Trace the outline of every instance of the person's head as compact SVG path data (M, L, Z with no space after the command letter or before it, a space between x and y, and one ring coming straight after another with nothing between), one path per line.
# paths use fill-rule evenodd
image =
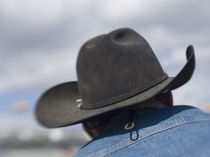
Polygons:
M93 118L94 119L88 120L82 123L84 129L92 139L98 136L116 124L121 122L130 120L131 115L133 111L136 111L137 114L140 115L144 113L158 109L164 108L169 106L173 106L173 100L172 93L171 91L167 91L159 94L157 96L142 103L137 104L127 109L112 113L112 114L105 115Z
M186 51L187 57L187 62L179 73L175 77L171 77L164 71L155 54L149 44L140 34L129 28L120 28L109 33L98 36L87 41L81 48L79 52L76 64L77 75L78 81L67 82L56 86L46 91L37 103L36 114L38 121L43 125L50 128L68 126L84 122L84 125L91 123L94 128L100 119L105 125L100 129L103 130L114 124L107 121L111 118L111 122L117 122L124 117L128 117L130 113L126 109L139 111L141 113L156 108L161 108L170 105L159 100L169 97L160 92L167 90L171 91L185 84L191 77L193 73L195 65L195 60L193 47L189 46ZM100 117L98 120L89 121L94 117ZM114 113L111 115L106 115L106 118L101 118L108 113ZM122 111L117 114L116 111Z

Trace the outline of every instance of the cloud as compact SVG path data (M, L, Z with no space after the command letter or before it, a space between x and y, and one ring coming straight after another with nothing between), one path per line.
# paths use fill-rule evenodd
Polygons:
M183 87L184 92L178 91L174 93L178 103L185 101L187 96L185 93L189 93L192 97L187 103L195 102L198 104L207 99L207 92L203 88L208 87L207 83L209 78L208 70L210 58L209 48L210 39L208 35L210 33L209 10L210 2L205 0L201 3L195 0L178 1L172 0L168 1L164 0L153 0L149 1L143 0L127 0L123 1L117 0L108 0L104 1L92 0L83 1L83 0L72 1L64 0L48 0L44 1L40 0L1 0L0 7L2 13L0 16L0 70L1 74L0 81L0 93L17 89L26 90L43 90L55 84L76 79L76 74L75 65L77 54L81 45L90 38L103 33L106 33L118 27L131 27L144 36L148 41L157 55L166 71L171 75L175 75L182 67L186 61L185 50L189 44L193 44L196 50L197 66L195 77L189 84ZM193 95L194 91L201 94Z
M6 66L7 64L6 71L3 67L1 71L2 76L0 78L0 85L1 87L0 92L3 92L7 90L19 89L23 89L25 88L29 90L35 88L35 89L40 88L44 85L44 86L48 86L59 82L63 82L71 80L76 80L76 73L75 68L77 53L73 52L77 50L59 50L49 53L41 53L36 51L29 53L23 53L13 58L11 54L10 62L2 61Z
M165 0L153 0L149 1L143 0L132 0L128 1L112 0L108 0L106 1L100 1L96 4L101 7L97 7L101 10L103 19L108 22L119 23L134 23L140 26L146 27L150 26L159 25L164 25L169 29L177 32L177 30L182 30L182 33L191 33L196 30L208 29L209 23L207 20L209 16L209 8L206 6L210 3L206 0L205 2L201 3L195 0L178 1L172 0L169 1Z

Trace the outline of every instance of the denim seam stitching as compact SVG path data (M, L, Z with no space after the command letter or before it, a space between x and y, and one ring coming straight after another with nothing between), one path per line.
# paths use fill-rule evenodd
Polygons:
M193 117L189 118L184 118L178 119L168 122L165 123L158 126L155 126L149 129L137 131L139 132L139 136L138 140L134 141L131 141L130 138L128 138L113 146L108 148L106 148L97 152L93 154L88 155L88 157L103 157L109 154L124 148L125 147L126 147L148 137L158 133L175 127L186 124L196 122L206 121L210 121L210 117L206 118L202 118Z

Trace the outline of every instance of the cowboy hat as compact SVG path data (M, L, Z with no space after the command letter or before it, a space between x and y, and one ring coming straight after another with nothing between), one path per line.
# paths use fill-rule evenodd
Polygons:
M91 118L105 114L137 104L141 103L149 99L166 90L172 90L181 86L187 82L191 77L193 73L195 65L195 60L193 47L189 46L186 51L187 61L182 70L178 73L176 77L169 77L163 70L153 51L145 39L132 29L126 28L122 28L103 35L98 36L88 41L81 47L77 60L77 71L78 81L64 83L53 87L45 92L38 101L36 109L36 116L39 122L43 125L50 128L59 127L76 124L87 120Z

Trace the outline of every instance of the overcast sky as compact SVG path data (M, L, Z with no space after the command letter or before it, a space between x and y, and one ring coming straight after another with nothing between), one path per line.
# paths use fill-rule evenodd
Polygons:
M165 70L170 76L174 76L180 71L186 60L185 53L186 47L190 44L194 45L197 64L194 76L188 84L174 91L174 96L175 104L188 104L202 108L205 105L210 103L209 91L210 87L209 83L210 77L210 19L210 1L206 0L201 1L193 0L149 0L77 0L73 1L67 0L0 0L0 102L1 114L9 113L13 113L13 104L22 101L28 101L32 106L27 114L32 116L34 105L41 93L53 85L67 81L77 80L76 76L75 63L78 52L83 43L94 36L106 33L118 28L125 27L129 27L135 30L143 36L150 44Z

